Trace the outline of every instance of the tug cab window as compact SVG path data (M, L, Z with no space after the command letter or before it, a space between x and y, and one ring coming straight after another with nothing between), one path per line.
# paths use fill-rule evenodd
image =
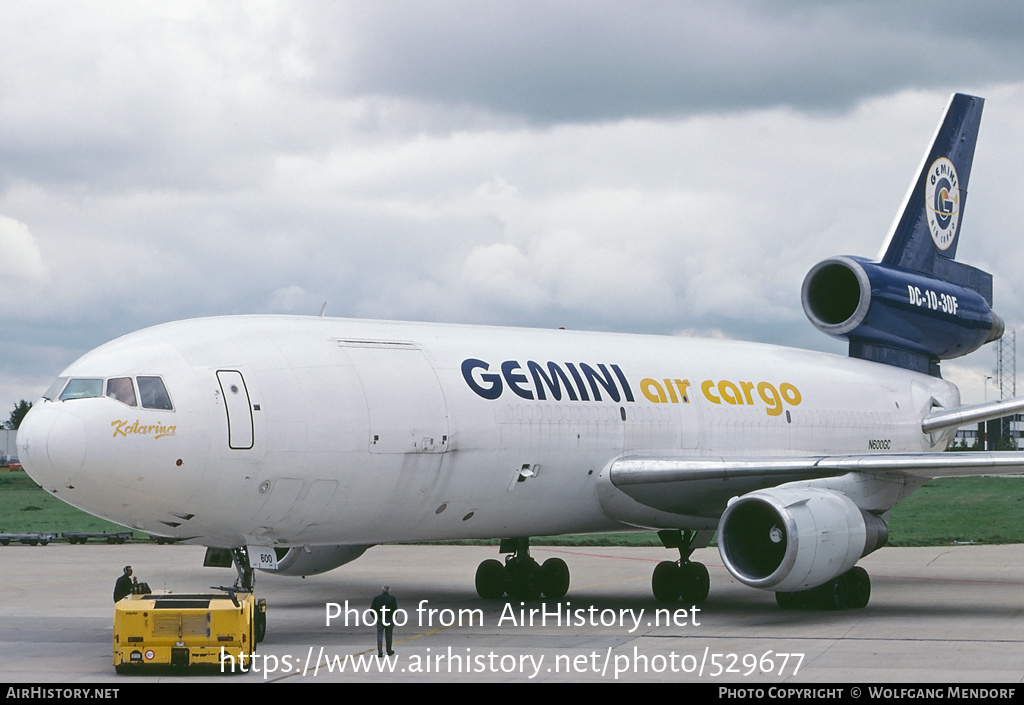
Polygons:
M173 410L173 407L161 377L151 376L138 376L137 380L142 407L148 409Z
M106 396L111 397L131 407L135 407L137 405L134 387L131 377L123 377L121 378L112 378L107 381L106 388Z

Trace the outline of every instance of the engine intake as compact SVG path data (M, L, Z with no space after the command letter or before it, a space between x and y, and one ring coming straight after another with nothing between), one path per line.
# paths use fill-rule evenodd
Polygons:
M860 510L852 500L840 493L810 488L792 489L773 488L749 493L733 501L722 515L718 530L719 550L726 567L738 580L751 587L788 592L816 587L852 568L860 558L885 544L888 537L887 525L878 517Z
M990 299L974 288L946 280L951 276L960 276L962 280L981 289L987 273L952 261L946 265L945 279L860 258L843 256L825 260L811 269L802 284L803 309L813 325L828 335L850 341L850 356L937 374L937 361L965 355L1002 336L1004 323L991 308Z

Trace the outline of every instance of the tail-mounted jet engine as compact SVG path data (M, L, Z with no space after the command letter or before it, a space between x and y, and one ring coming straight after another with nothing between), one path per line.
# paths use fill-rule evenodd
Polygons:
M849 341L851 356L906 368L938 376L938 361L965 355L1000 337L1004 328L1003 320L991 309L991 275L953 260L945 261L945 279L852 256L841 256L828 259L814 266L806 276L802 289L802 302L806 314L815 327L828 335Z
M813 488L775 488L751 492L734 500L722 515L718 529L719 550L727 569L740 581L749 586L781 592L796 592L820 586L852 569L857 560L887 543L888 529L883 520L858 508L853 501L841 493Z

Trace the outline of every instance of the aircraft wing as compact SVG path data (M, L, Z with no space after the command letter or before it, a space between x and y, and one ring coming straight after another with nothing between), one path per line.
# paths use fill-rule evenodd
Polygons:
M709 457L701 458L663 457L647 455L626 456L611 462L608 474L610 481L619 488L670 483L716 482L743 486L749 483L770 486L793 481L837 476L855 472L877 475L902 474L924 478L1024 473L1024 452L967 452L900 453L881 453L764 458L741 458ZM922 433L936 433L978 422L1024 412L1024 397L1015 397L953 409L939 409L922 419Z
M868 509L884 511L930 478L941 477L1024 473L1024 452L965 452L871 454L774 458L736 458L720 457L690 458L642 455L624 456L612 462L606 470L609 483L623 494L646 507L691 518L691 528L714 528L731 499L759 490L769 490L788 483L836 478L827 483L844 492L850 490L861 496L857 501ZM605 509L610 514L632 524L628 512L622 513L617 504L609 503Z
M692 459L643 456L627 456L614 461L609 468L609 478L615 486L622 488L626 486L713 480L722 481L766 476L776 480L772 483L843 475L852 472L875 474L900 473L930 478L980 475L1024 473L1024 452L966 452L908 453L792 457L788 458L708 458Z

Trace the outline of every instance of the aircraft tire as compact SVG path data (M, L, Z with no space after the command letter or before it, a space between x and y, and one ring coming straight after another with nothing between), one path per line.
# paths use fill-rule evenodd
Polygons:
M672 602L677 600L680 596L679 588L681 583L680 576L680 568L677 563L670 561L662 561L655 568L652 577L652 590L656 599L660 602Z
M838 610L845 609L849 604L850 587L847 578L847 574L843 574L817 587L812 590L812 602L821 609L828 610Z
M499 560L489 559L482 562L478 567L475 578L475 585L478 595L484 599L499 599L505 594L504 576L506 568Z
M689 562L680 566L679 579L679 593L683 601L692 604L701 604L706 600L710 589L710 579L708 571L704 564L697 562Z
M778 606L784 610L793 610L803 608L803 595L799 592L776 592L775 595Z
M871 589L870 577L865 569L859 566L856 566L844 575L848 583L849 593L848 608L858 609L866 607L870 599Z
M265 612L257 612L255 616L254 622L255 643L262 643L265 638L267 630L267 621Z
M541 572L540 567L534 559L528 558L508 563L505 567L505 591L511 598L521 600L537 600L541 594Z
M561 558L548 558L540 567L540 580L541 590L546 598L557 600L565 596L569 588L570 582L570 572L566 563Z

